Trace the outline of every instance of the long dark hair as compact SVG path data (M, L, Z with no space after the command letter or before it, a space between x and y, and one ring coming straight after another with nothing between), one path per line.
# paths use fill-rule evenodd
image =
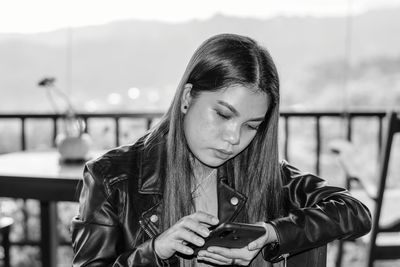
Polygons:
M244 215L242 220L247 222L266 221L279 216L281 207L281 193L282 189L278 155L279 86L279 80L276 68L272 59L267 50L248 37L232 34L221 34L212 37L205 41L194 53L183 75L171 105L157 126L151 131L146 142L150 144L162 136L167 138L165 157L166 168L163 173L164 189L164 209L162 221L162 228L167 229L181 218L191 213L194 207L187 203L192 203L191 188L193 173L190 161L190 155L184 134L183 127L184 115L181 111L181 100L185 84L192 84L191 96L195 97L203 91L216 91L231 85L239 84L266 93L269 100L269 107L264 119L251 143L243 152L219 167L227 169L228 182L248 198Z

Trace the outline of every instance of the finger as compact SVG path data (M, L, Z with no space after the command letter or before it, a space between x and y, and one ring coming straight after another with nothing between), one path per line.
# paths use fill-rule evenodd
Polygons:
M232 259L234 258L238 260L249 261L253 260L252 259L257 253L252 252L247 249L247 247L242 248L238 249L233 248L231 249L222 247L212 246L208 248L207 247L207 252L214 254L217 254L226 258Z
M231 262L233 261L227 262L223 262L216 260L212 258L204 257L198 257L197 260L200 261L201 261L213 264L214 265L231 265Z
M188 218L184 220L180 223L184 226L183 227L203 237L208 237L210 233L210 230L206 227L198 222L190 218Z
M219 222L218 218L210 214L203 212L199 211L197 212L192 214L191 217L192 218L197 221L203 223L210 225L215 225L219 223Z
M253 241L248 244L247 249L250 251L258 250L262 248L267 242L268 238L268 234L266 234Z
M207 252L215 254L218 254L225 257L226 258L231 258L229 259L235 258L239 258L242 253L241 253L240 249L231 249L223 247L213 246L211 246L207 248Z
M264 245L265 244L265 240L264 238L260 238L248 244L247 249L250 251L260 250Z
M230 263L222 262L216 260L211 258L203 257L198 257L197 260L200 261L210 263L214 265L230 265Z
M204 245L204 239L193 232L188 230L183 230L179 232L176 239L180 242L182 243L182 241L185 242L193 244L197 246L201 246Z
M218 254L208 252L208 251L203 250L198 253L198 257L202 258L206 261L213 262L211 263L218 264L231 264L232 262L232 258L228 258Z
M249 243L247 247L249 251L252 251L261 249L267 242L270 236L270 230L265 222L256 222L255 225L259 225L264 227L266 232L265 233L264 235L253 241Z
M194 253L193 249L192 249L189 247L183 244L182 242L176 241L174 247L176 251L186 255L192 255Z
M264 246L264 242L262 240L258 240L258 239L252 242L247 245L247 249L250 251L258 250L262 248Z
M258 221L260 222L255 222L254 225L257 225L265 227L266 223L262 221Z

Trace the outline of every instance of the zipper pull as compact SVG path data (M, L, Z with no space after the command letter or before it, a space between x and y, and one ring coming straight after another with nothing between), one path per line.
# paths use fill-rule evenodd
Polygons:
M290 254L284 254L282 255L284 259L284 267L287 267L287 259L289 255Z

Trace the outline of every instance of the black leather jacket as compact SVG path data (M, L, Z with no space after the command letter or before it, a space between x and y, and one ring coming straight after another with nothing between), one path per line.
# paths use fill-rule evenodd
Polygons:
M162 166L162 142L150 151L143 150L143 138L135 144L114 149L101 157L88 163L85 168L81 193L79 215L72 220L72 234L74 254L73 266L180 266L176 256L166 261L158 258L153 249L154 237L160 233L159 227L162 197L162 184L156 170ZM362 203L350 196L345 189L325 185L325 181L313 175L300 173L297 169L283 162L281 166L288 216L276 219L270 222L276 229L279 240L279 246L266 246L262 253L265 260L272 260L284 255L301 253L293 257L292 262L296 262L296 257L312 252L310 249L323 245L337 238L356 238L370 231L371 218L369 211ZM241 211L247 198L226 183L223 177L218 179L218 215L221 222L234 220ZM266 261L264 266L270 266Z

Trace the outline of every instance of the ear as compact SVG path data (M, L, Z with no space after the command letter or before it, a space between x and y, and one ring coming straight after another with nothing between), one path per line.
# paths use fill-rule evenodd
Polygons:
M181 109L182 113L186 114L189 107L192 99L191 92L193 85L189 83L188 83L184 85L184 89L181 98Z

